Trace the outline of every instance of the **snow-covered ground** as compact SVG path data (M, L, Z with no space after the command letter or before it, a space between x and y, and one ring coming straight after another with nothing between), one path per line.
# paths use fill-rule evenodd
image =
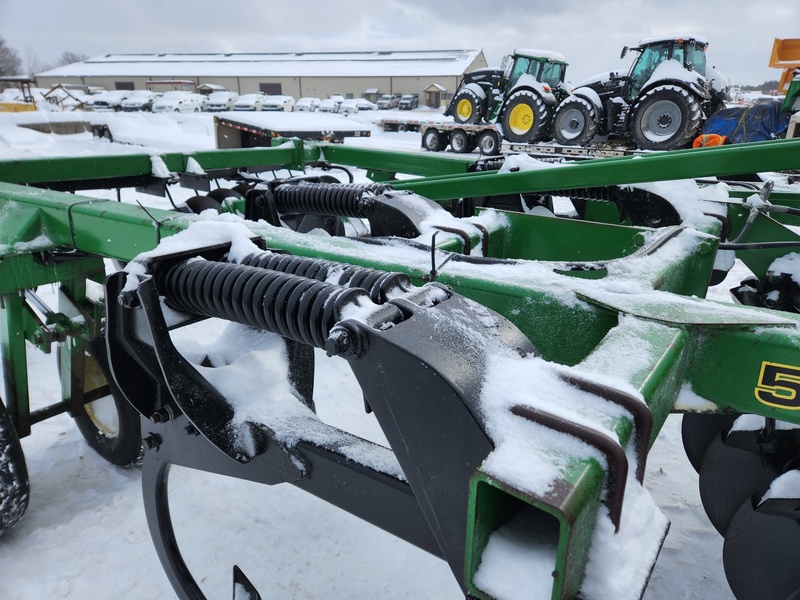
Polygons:
M267 487L177 468L171 479L170 496L181 548L193 572L211 599L231 597L231 566L238 563L266 599L352 599L357 598L454 600L462 596L445 563L290 486ZM0 542L0 599L34 600L102 598L163 599L175 597L151 545L143 512L138 471L114 468L92 452L68 417L60 416L34 426L33 434L23 440L31 484L31 501L25 517ZM645 487L672 524L644 597L648 600L732 600L721 562L722 539L708 522L697 492L697 475L686 460L680 438L680 416L670 416L649 457ZM92 138L91 133L57 136L15 126L25 115L0 115L0 159L138 152L143 150L168 151L206 149L215 146L211 115L103 115L123 144ZM364 415L359 393L345 362L318 352L317 398L320 417L358 435L379 441L382 435L371 415ZM31 350L31 395L36 404L47 404L60 395L53 357ZM385 133L372 126L372 138L357 140L358 144L419 150L419 133ZM351 116L369 125L389 111ZM711 290L712 298L727 299L727 282ZM728 279L737 283L745 275L737 267ZM425 111L413 111L420 118L435 116ZM153 205L164 201L150 197L145 200Z

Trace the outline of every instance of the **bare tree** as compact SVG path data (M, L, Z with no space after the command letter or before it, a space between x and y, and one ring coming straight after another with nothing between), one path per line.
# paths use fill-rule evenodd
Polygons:
M68 51L64 51L60 58L57 61L55 67L57 67L84 61L90 58L86 55L74 52Z
M5 40L0 37L0 76L15 76L23 74L22 63L17 52L11 48L7 46Z
M51 65L43 61L34 50L30 46L26 46L23 51L25 67L25 74L26 74L32 77L41 72L46 71L52 68Z

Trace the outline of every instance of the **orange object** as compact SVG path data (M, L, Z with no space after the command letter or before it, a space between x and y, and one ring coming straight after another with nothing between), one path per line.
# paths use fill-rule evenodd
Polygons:
M727 140L727 136L716 134L703 134L694 139L693 146L695 148L710 146L720 146L724 144Z
M769 62L769 67L780 68L783 72L779 82L778 89L778 93L786 93L793 76L793 69L800 67L800 39L779 39L775 38L771 55Z

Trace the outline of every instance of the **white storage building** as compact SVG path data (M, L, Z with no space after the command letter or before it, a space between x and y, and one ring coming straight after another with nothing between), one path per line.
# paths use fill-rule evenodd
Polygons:
M76 84L114 89L186 89L205 84L219 85L242 94L261 91L268 94L285 94L297 98L305 96L325 98L333 94L375 100L380 94L398 94L419 93L421 105L440 106L452 96L462 75L475 69L488 66L481 49L460 50L278 53L248 54L108 54L36 74L36 85L47 88L55 84Z

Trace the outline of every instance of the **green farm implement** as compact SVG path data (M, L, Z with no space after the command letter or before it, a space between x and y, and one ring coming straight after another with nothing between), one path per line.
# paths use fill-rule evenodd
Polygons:
M524 160L486 161L286 141L270 148L105 157L0 161L0 336L5 382L0 414L0 534L10 529L26 510L29 486L20 440L42 419L67 411L95 451L119 466L141 465L145 509L153 543L178 598L205 598L176 541L167 490L172 465L273 485L290 483L445 560L467 599L505 600L509 585L528 598L641 598L669 524L641 489L649 450L670 413L684 413L683 438L709 518L725 540L723 563L736 598L795 598L800 594L800 428L800 320L799 196L790 185L721 183L743 173L789 171L800 167L800 139L604 159L529 170ZM313 384L315 348L344 360L362 389L365 410L376 417L389 448L327 424L316 414ZM59 403L33 411L29 399L28 348L57 352L63 393ZM234 356L192 356L170 334L221 320L246 342ZM736 304L705 300L706 291L723 280L737 258L753 275L732 289ZM93 191L130 188L165 198L165 209L94 197ZM634 573L620 591L611 573L597 574L598 555ZM264 390L258 418L241 406L254 403L226 372L250 379L246 390ZM282 377L257 362L276 342L281 349ZM234 570L236 597L258 598L258 593L239 568ZM57 306L49 306L36 289L52 283L57 289ZM175 184L196 192L182 203L171 199ZM105 422L100 405L114 406L114 427ZM510 551L525 557L522 570L506 559ZM353 183L356 168L371 181Z

